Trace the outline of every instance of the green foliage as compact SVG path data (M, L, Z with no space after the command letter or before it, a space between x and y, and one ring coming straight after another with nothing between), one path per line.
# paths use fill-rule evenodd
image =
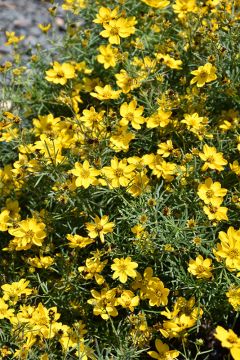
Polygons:
M229 352L237 360L234 350L240 349L240 337L225 351L227 334L222 331L220 338L216 333L217 325L238 332L240 301L240 263L239 178L240 174L239 91L240 87L239 44L238 40L240 7L239 1L180 1L135 0L98 2L90 0L64 0L66 34L57 42L54 29L44 30L51 49L46 50L40 45L25 53L21 48L21 38L7 33L8 46L12 46L12 63L1 60L0 71L1 90L0 113L0 221L1 240L0 359L80 359L118 360L155 358L196 360L229 359ZM48 9L54 19L60 5L54 4Z

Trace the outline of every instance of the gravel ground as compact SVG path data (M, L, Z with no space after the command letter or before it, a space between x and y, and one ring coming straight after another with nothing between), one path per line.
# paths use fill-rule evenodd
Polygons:
M0 0L0 61L1 63L1 58L8 59L11 48L10 46L5 46L4 43L6 40L5 31L14 31L17 36L24 34L25 38L21 45L26 49L33 48L38 43L47 46L45 36L37 26L39 23L43 24L51 22L53 21L47 9L52 6L49 2L41 0ZM64 33L64 27L63 12L60 5L55 20L56 25L59 36Z

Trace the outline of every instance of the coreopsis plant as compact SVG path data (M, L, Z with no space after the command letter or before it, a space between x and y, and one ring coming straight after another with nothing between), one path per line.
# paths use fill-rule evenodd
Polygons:
M0 359L74 360L117 359L220 359L239 358L240 261L239 196L240 104L239 30L240 0L131 0L121 1L65 0L60 3L51 0L46 9L53 21L36 25L42 32L48 45L40 44L26 49L25 33L7 31L5 43L10 52L9 57L0 59L0 226L1 243L0 270L1 277L0 296ZM64 27L61 38L56 36L55 19L59 16L63 17Z

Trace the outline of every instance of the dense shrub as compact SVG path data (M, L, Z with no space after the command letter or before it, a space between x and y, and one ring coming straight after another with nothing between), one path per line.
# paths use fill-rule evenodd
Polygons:
M227 0L125 0L120 1L64 0L62 7L65 11L66 33L61 41L57 40L52 24L39 24L51 46L47 51L40 45L26 52L21 48L22 34L6 33L6 46L12 46L12 62L1 59L0 148L0 218L1 246L0 350L2 359L166 359L229 359L230 353L235 360L240 359L240 339L238 315L240 308L240 223L239 164L240 141L239 125L240 75L239 40L240 2ZM60 5L52 4L49 11L54 19Z

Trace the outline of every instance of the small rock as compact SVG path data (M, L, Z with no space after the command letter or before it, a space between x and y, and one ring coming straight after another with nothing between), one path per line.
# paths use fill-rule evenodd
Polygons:
M5 1L0 1L0 8L6 8L11 10L16 8L17 7L13 4L4 2Z
M11 100L7 100L3 101L0 101L0 109L4 111L8 111L12 108L12 104Z
M2 54L6 54L10 53L10 49L11 51L10 47L7 47L3 45L4 46L0 46L0 53Z
M66 30L66 28L64 20L60 17L56 17L55 22L59 29L59 30L64 31Z
M31 24L30 20L22 18L14 20L13 25L14 27L18 29L25 28L29 27Z

